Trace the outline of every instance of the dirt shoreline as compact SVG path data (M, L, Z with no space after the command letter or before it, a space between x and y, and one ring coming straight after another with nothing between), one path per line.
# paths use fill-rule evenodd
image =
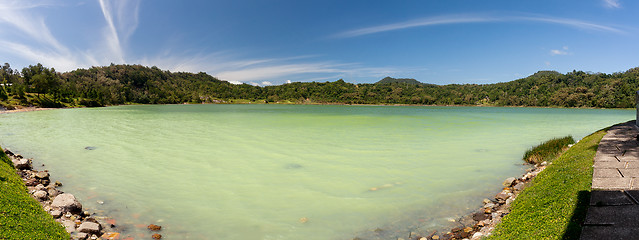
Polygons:
M10 110L4 109L0 109L0 114L8 114L13 113L24 112L39 111L46 110L61 109L59 108L49 108L31 107L23 107L19 108Z

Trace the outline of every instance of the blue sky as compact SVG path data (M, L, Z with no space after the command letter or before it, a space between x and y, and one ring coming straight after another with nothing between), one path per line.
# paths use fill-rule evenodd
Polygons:
M540 70L555 70L563 73L574 70L610 73L624 71L639 65L639 1L622 0L506 1L457 0L389 1L365 0L358 1L308 0L231 1L199 0L172 1L164 0L31 0L0 0L0 62L7 62L17 69L39 62L60 72L111 64L141 64L173 71L204 72L230 82L262 85L281 84L291 81L333 81L340 79L355 83L372 83L386 76L417 79L422 82L440 84L505 82L528 76Z

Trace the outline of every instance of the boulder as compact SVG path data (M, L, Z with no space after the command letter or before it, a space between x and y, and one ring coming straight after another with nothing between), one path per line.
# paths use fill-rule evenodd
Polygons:
M52 207L57 208L64 212L68 212L79 213L82 211L82 205L72 194L64 193L55 197L52 203Z
M35 186L39 184L39 183L36 179L32 178L29 179L28 179L24 182L25 184L25 186Z
M152 237L152 239L161 239L162 237L162 235L158 234L153 234Z
M495 198L500 201L504 201L509 198L509 192L505 190L501 192L496 195Z
M77 232L71 236L73 237L71 238L81 240L85 240L90 236L86 233Z
M48 172L42 171L40 171L36 173L35 176L38 179L49 179L50 176Z
M63 219L62 224L65 228L66 231L70 233L75 231L76 229L76 225L73 221L69 220L64 220Z
M48 193L47 192L42 190L39 190L35 192L34 191L33 195L36 199L43 200L44 200L48 197Z
M519 191L523 190L524 188L524 183L522 182L518 182L513 188L514 190Z
M508 187L512 186L516 180L516 178L512 177L510 177L505 180L504 181L502 184L503 186Z
M15 154L12 152L7 148L4 149L5 154L9 156L13 156Z
M15 161L14 160L14 165L16 169L23 170L27 170L32 169L32 162L30 159L26 159L20 158Z
M50 197L52 197L52 198L57 196L59 193L57 189L53 188L49 188L47 191Z
M58 210L52 210L50 213L50 215L54 218L60 218L62 215L62 211Z
M78 231L90 234L99 234L101 229L101 228L100 224L94 222L90 222L84 221L86 222L82 222L78 228Z

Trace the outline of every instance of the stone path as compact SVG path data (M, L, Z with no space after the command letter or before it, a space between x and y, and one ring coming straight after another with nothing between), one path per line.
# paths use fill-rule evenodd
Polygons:
M594 159L593 180L589 206L583 225L581 239L639 239L639 142L637 138L639 131L634 121L616 125L610 128L608 132L601 140Z

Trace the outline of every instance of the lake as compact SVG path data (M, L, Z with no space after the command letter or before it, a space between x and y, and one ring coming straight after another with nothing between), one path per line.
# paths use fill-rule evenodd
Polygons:
M116 218L118 225L127 226L122 235L148 234L144 227L151 223L163 225L162 235L169 239L335 239L408 237L409 232L427 232L451 225L450 221L479 208L482 199L493 197L501 188L501 182L508 177L521 175L528 168L520 158L527 149L553 137L571 135L577 140L599 129L636 118L633 110L473 107L270 105L140 105L82 109L65 109L0 115L0 145L35 160L35 168L49 170L54 180L64 183L62 190L76 195L87 209L103 212Z

